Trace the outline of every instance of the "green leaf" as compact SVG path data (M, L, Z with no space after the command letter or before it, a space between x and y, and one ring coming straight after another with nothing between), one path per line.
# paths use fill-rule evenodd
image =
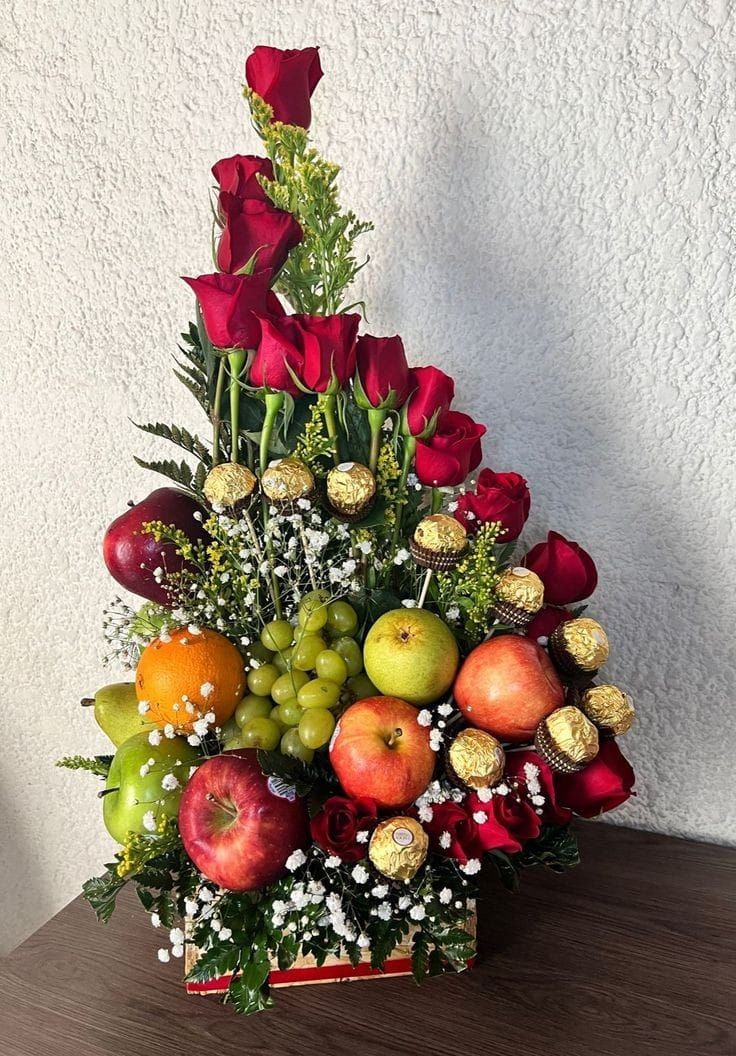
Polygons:
M193 455L208 468L211 466L211 455L204 443L195 435L190 434L186 429L180 428L175 425L167 425L163 423L142 423L132 422L139 429L147 433L167 440Z
M515 857L520 867L528 867L541 864L556 872L564 872L578 865L580 858L577 840L570 826L546 826L538 838L528 842L520 853Z
M427 976L429 968L429 942L425 931L419 928L415 933L412 942L412 973L414 978L417 983L421 983Z
M220 943L207 950L200 955L197 961L186 976L186 981L197 982L205 982L211 979L233 974L238 965L241 952L236 946L231 943L224 944Z
M114 912L117 896L126 883L126 878L121 878L117 873L117 862L106 865L106 872L98 877L92 878L84 883L82 890L83 897L88 901L100 921L107 922Z
M502 883L504 887L513 892L519 891L519 868L514 859L504 852L499 850L491 850L489 855L497 869Z
M338 786L336 777L327 764L316 762L308 765L293 757L281 755L280 752L259 749L257 755L259 764L263 774L281 784L275 788L277 793L287 798L292 794L301 797L307 796L316 788L320 786L335 790Z
M249 1015L266 1009L273 1004L267 984L270 965L267 949L256 940L249 960L242 967L240 972L231 983L228 992L228 996L237 1012L244 1015Z
M61 768L66 768L72 770L82 770L87 771L101 777L107 777L112 762L113 756L105 755L92 758L77 756L64 757L58 760L55 765Z
M196 490L193 485L194 479L193 471L185 462L177 463L172 460L154 461L147 461L134 456L134 461L142 468L147 469L165 476L186 490L196 494Z

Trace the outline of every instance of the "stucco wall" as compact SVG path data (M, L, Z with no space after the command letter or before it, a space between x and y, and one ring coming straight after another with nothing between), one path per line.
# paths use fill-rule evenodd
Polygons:
M98 552L102 530L130 497L141 498L156 482L133 464L131 454L160 450L130 426L127 419L197 422L186 395L170 374L170 353L192 306L178 275L209 270L208 169L218 157L256 148L239 93L244 56L254 43L321 44L326 75L316 97L316 142L344 165L343 198L376 222L364 284L372 333L401 333L413 362L437 361L458 379L459 404L489 425L485 460L495 468L520 470L534 487L530 539L553 527L584 543L597 560L602 580L594 610L611 630L615 654L609 672L636 694L640 721L624 745L639 769L640 797L615 817L617 822L718 841L735 841L733 761L734 496L728 417L733 421L733 314L725 312L733 280L734 21L727 2L607 0L457 0L231 3L9 0L0 45L2 234L2 594L0 808L0 948L12 946L64 904L109 852L91 777L53 770L56 756L105 747L77 700L111 677L101 669L100 609L113 592Z

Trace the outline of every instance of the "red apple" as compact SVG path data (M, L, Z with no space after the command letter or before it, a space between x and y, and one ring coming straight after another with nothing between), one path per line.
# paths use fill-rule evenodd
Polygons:
M169 592L165 583L156 583L153 572L158 567L169 573L180 571L184 566L183 560L177 553L174 544L156 541L151 534L143 531L142 526L145 522L159 521L183 531L192 542L205 536L201 521L195 520L194 514L203 510L192 497L176 488L162 487L154 491L143 500L129 508L108 526L103 543L103 553L106 566L114 579L129 591L162 605L171 604Z
M385 696L375 696L362 699L351 706L341 715L330 744L330 761L345 792L353 798L365 796L375 799L379 807L389 809L409 806L426 788L434 771L435 755L430 746L428 729L417 722L418 710L403 700Z
M459 672L453 690L456 703L470 724L491 733L504 741L523 742L532 738L539 722L554 710L564 704L564 690L555 669L546 652L536 641L515 635L501 635L483 643L470 652Z
M308 814L303 798L281 794L275 782L262 774L254 749L238 749L210 758L201 765L188 782L180 801L179 828L185 850L198 869L212 882L230 891L240 892L261 889L275 882L284 873L286 860L296 849L306 847L309 842Z

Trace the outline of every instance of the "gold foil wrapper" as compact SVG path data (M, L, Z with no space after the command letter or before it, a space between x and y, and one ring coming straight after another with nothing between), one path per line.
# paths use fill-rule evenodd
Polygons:
M327 475L326 487L328 503L340 516L355 517L368 510L375 497L376 489L375 479L370 469L360 463L346 462L334 467Z
M425 861L428 853L428 836L419 822L412 817L399 816L380 822L372 834L369 846L369 858L378 871L388 878L403 881L411 880Z
M484 731L471 728L462 731L455 737L448 750L448 760L450 768L462 783L474 789L490 787L498 783L503 775L505 764L505 752L500 742L494 736Z
M314 489L314 478L310 470L304 463L293 457L287 457L272 462L263 473L261 480L261 486L264 494L269 501L276 505L287 505L300 499L309 497Z
M496 585L496 593L499 600L508 604L528 615L534 615L541 609L544 598L544 585L538 575L531 570L523 567L516 567L507 570L501 575Z
M604 684L587 689L582 695L580 701L580 706L589 719L603 730L615 736L619 736L628 732L632 725L635 717L635 710L631 697L614 685Z
M217 465L210 470L204 482L203 491L206 498L210 503L234 508L245 505L250 501L258 486L258 480L254 473L247 467L236 463L226 462Z
M595 758L599 749L599 741L597 729L581 710L573 706L565 706L554 711L540 723L535 736L535 744L540 754L551 767L562 772L573 772L583 768Z
M423 518L417 526L410 544L410 549L415 561L422 566L438 571L446 571L454 567L459 561L467 545L467 533L462 524L453 517L443 514L433 514Z
M584 617L560 623L550 639L554 654L560 657L564 665L580 671L589 672L597 670L609 657L609 644L605 631L597 621Z

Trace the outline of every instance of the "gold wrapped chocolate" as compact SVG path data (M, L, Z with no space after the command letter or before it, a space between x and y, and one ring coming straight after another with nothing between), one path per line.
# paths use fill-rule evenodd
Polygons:
M428 851L428 836L419 822L412 817L400 816L380 822L372 834L369 846L369 858L378 871L390 879L405 881L412 879L426 859Z
M615 736L623 735L631 728L636 714L631 697L614 685L604 684L587 688L580 698L580 706L589 719L595 723L601 729Z
M598 622L590 618L582 617L561 623L549 638L549 649L553 658L563 670L572 673L596 671L609 657L609 644L605 631Z
M376 481L370 469L360 463L344 462L333 468L327 475L326 488L328 504L335 513L346 520L358 520L365 516L373 503L376 491Z
M464 784L474 789L491 787L499 782L503 775L505 763L505 752L500 742L489 733L475 728L468 728L460 732L451 743L447 754L449 767L456 777Z
M535 737L535 745L538 752L551 768L561 773L571 773L582 769L595 758L599 749L599 741L597 729L581 710L573 706L565 706L554 711L539 723Z
M277 506L286 506L294 503L301 498L308 498L314 490L314 478L309 468L297 459L290 456L271 462L263 474L261 480L261 487L264 494L271 503Z
M226 462L214 466L207 475L203 487L204 496L211 503L233 508L243 507L250 502L258 486L258 480L254 473L247 467L236 463Z
M417 526L410 544L411 553L417 564L435 571L448 571L457 565L467 545L467 533L462 524L453 517L443 514L433 514L423 518Z
M538 575L529 569L520 566L505 570L500 577L495 587L497 599L492 608L492 613L506 623L527 626L541 608L544 600L544 585Z

